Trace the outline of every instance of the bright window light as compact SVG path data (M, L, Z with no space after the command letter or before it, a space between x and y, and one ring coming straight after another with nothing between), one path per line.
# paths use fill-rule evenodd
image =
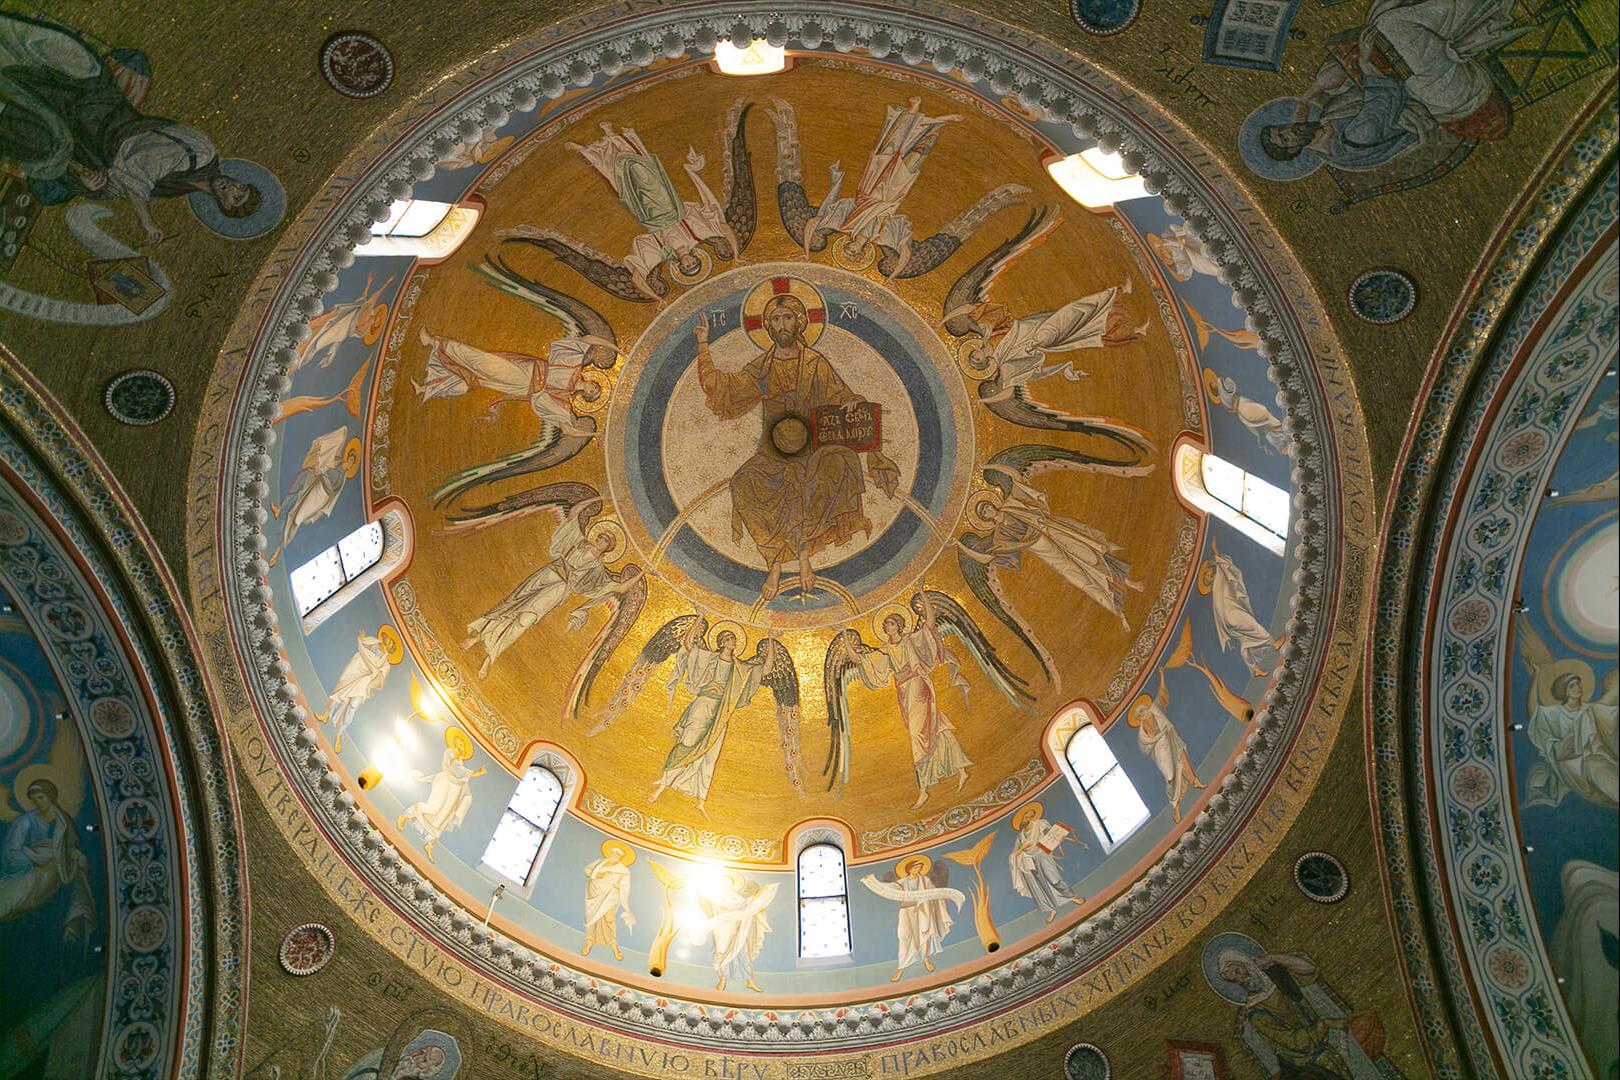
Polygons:
M1148 194L1141 176L1127 171L1119 154L1105 152L1095 146L1082 152L1049 162L1046 168L1054 181L1071 197L1088 208L1100 209L1133 199L1143 198Z
M384 546L384 531L380 520L366 524L342 538L338 543L323 550L290 572L289 578L296 607L301 618L308 615L342 588L380 561Z
M1072 771L1082 797L1107 848L1115 847L1149 818L1149 811L1101 735L1093 725L1086 724L1074 732L1065 747L1064 756Z
M786 66L786 48L771 45L762 39L754 39L745 47L739 47L727 42L717 42L714 55L716 65L723 74L741 76L770 74L783 71Z
M441 259L451 255L470 234L481 215L476 206L408 199L394 201L388 219L371 225L372 240L355 248L355 256L407 256L425 259Z
M1215 455L1184 442L1176 451L1175 483L1182 497L1200 509L1219 518L1277 555L1284 554L1289 520L1289 493Z
M843 852L836 844L818 843L806 847L798 857L798 873L800 957L817 958L850 954L852 948L849 921L846 871Z
M562 781L549 769L538 765L530 767L514 792L482 856L483 864L520 886L526 885L534 872L545 836L556 816L563 794Z

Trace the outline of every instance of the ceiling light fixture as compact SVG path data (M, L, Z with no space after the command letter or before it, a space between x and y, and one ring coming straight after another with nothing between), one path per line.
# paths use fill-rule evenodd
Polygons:
M1144 197L1148 194L1143 179L1126 168L1120 154L1106 152L1095 146L1084 151L1048 161L1046 167L1053 180L1071 197L1089 209L1103 209L1121 202Z
M784 47L770 45L766 40L755 38L744 48L723 41L716 44L714 55L715 64L720 72L727 75L740 76L762 75L782 72L786 67L786 51Z

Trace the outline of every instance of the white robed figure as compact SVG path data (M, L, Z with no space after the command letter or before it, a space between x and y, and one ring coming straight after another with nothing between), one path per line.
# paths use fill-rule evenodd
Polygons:
M623 956L617 940L616 918L621 918L627 931L635 927L635 917L630 908L630 866L636 858L635 851L617 840L606 840L601 847L602 857L586 865L585 920L586 937L581 949L581 955L588 955L594 945L603 945L610 949L616 959L622 960Z
M572 407L576 393L589 402L600 398L601 388L593 382L580 383L589 350L599 342L569 335L550 342L545 358L514 352L494 352L454 339L436 335L423 328L419 338L430 350L423 381L413 383L421 401L464 395L474 389L488 389L498 395L487 411L490 419L502 405L526 400L537 417L559 427L564 435L586 436L595 434L594 421L587 421L576 415Z
M695 619L687 624L685 637L678 651L675 669L666 685L672 705L676 691L683 688L694 695L679 717L672 731L674 740L662 772L648 798L654 802L669 788L694 798L702 813L732 714L750 703L767 670L766 657L758 651L751 661L738 657L739 632L727 628L716 629L712 650L702 640L703 623Z
M584 600L569 614L569 629L582 627L590 609L610 600L633 584L640 572L617 574L607 568L606 559L617 543L611 529L586 530L588 520L602 504L601 496L576 503L566 511L552 535L548 548L549 561L522 581L500 603L469 623L462 648L469 649L481 644L486 654L477 674L486 678L495 660L525 632L572 595Z
M1165 781L1167 798L1175 821L1180 822L1182 814L1181 803L1191 790L1204 788L1205 784L1196 775L1185 743L1167 715L1169 700L1163 669L1160 670L1158 696L1139 695L1128 710L1128 724L1137 731L1139 750L1151 760Z
M1136 341L1148 331L1148 321L1132 327L1130 313L1118 301L1133 290L1129 277L1121 284L1073 300L1056 309L1013 318L1006 305L991 300L975 305L968 314L982 338L976 346L978 366L993 360L998 390L982 400L998 400L1012 396L1018 388L1057 375L1074 382L1087 374L1073 366L1073 361L1047 363L1048 356L1078 350L1117 347Z
M896 970L889 981L899 981L907 967L920 962L926 971L933 972L934 966L931 957L937 953L954 922L952 908L960 909L965 900L963 892L947 887L948 865L944 863L934 864L928 856L919 854L903 858L891 872L881 877L869 873L860 880L865 887L879 896L899 903L897 934L898 953Z
M359 438L350 438L348 428L344 425L313 440L298 471L279 504L272 504L272 513L284 521L281 545L269 560L273 566L282 551L290 546L299 529L329 516L343 491L346 481L358 472L361 452Z
M955 114L931 118L920 113L920 98L912 97L906 109L894 104L887 106L884 126L868 159L853 196L838 195L844 175L835 163L831 171L831 185L818 214L804 230L807 245L817 232L830 229L850 236L850 255L860 259L870 242L899 252L898 274L911 254L912 228L910 221L897 211L920 175L921 168L946 124L962 118Z
M1275 663L1280 641L1254 615L1242 571L1231 558L1212 546L1212 557L1200 566L1197 581L1198 593L1210 596L1214 624L1223 653L1235 642L1243 659L1254 676L1261 677L1267 673L1267 663Z
M319 722L334 724L334 750L341 751L345 733L354 720L360 706L384 686L391 667L403 658L403 644L392 626L384 625L372 636L363 631L358 634L356 651L346 664L329 693L327 711L317 714Z
M484 775L485 768L470 769L466 763L472 757L473 747L469 736L459 728L451 727L446 730L445 739L446 746L439 771L431 776L414 770L409 773L415 782L429 785L428 795L424 800L411 804L396 822L396 827L402 831L408 822L414 823L424 838L423 853L432 861L434 846L444 834L459 827L463 822L472 804L471 779Z
M1620 1004L1620 974L1609 960L1603 940L1620 934L1620 876L1613 870L1582 859L1570 859L1559 871L1564 905L1550 944L1550 959L1559 978L1565 1000L1583 1046L1600 1076L1613 1077L1620 1068L1620 1034L1614 1021Z
M63 916L62 937L69 942L82 940L95 923L95 905L89 885L87 860L79 848L72 812L63 805L63 795L55 781L41 775L27 781L23 794L29 809L8 821L0 847L0 924L49 904L64 890L69 899ZM52 748L51 761L66 768L48 770L54 775L65 776L73 769L82 778L83 763L76 734L64 732ZM66 794L69 801L82 799L82 781ZM11 811L9 795L0 810ZM24 776L36 769L24 769Z
M740 981L751 991L762 992L754 979L754 963L762 948L765 935L770 931L766 910L780 887L775 883L764 885L746 880L739 875L728 874L723 885L702 892L697 903L706 918L700 928L713 941L713 963L718 976L716 990L725 990L728 980Z
M1291 441L1281 420L1262 403L1239 392L1234 379L1217 375L1212 369L1204 368L1205 388L1211 402L1229 411L1250 430L1262 450L1273 455L1285 456L1289 453Z
M1570 793L1606 808L1620 805L1617 801L1618 759L1617 716L1620 712L1620 671L1611 671L1604 681L1603 696L1597 701L1586 700L1593 678L1590 666L1579 660L1555 660L1529 620L1521 616L1515 625L1520 652L1533 677L1526 705L1531 717L1527 734L1542 758L1531 766L1523 806L1556 806Z
M1193 236L1184 223L1176 222L1169 225L1162 234L1147 234L1148 245L1171 276L1179 281L1190 281L1195 274L1218 276L1219 266L1209 257L1200 240Z
M1017 836L1008 858L1013 889L1020 895L1032 900L1044 914L1046 923L1054 921L1060 907L1065 903L1082 904L1083 900L1066 881L1059 863L1061 845L1070 839L1086 846L1066 824L1045 821L1040 802L1030 802L1013 816L1012 826Z
M293 375L313 361L321 368L329 367L343 344L351 338L360 338L368 348L380 335L387 317L387 305L379 302L380 295L393 284L393 276L373 290L374 275L368 274L362 295L356 300L337 303L309 320L310 335L295 346L296 357L289 365L288 374Z
M659 299L647 282L664 262L673 262L678 273L692 279L702 275L707 262L697 248L707 241L722 241L733 253L740 249L735 235L725 220L725 208L701 177L707 161L690 146L682 166L699 194L696 203L681 198L660 158L649 151L634 128L615 131L610 123L602 122L603 136L588 145L566 144L581 155L610 183L620 200L646 231L635 238L623 262L637 288L653 300Z

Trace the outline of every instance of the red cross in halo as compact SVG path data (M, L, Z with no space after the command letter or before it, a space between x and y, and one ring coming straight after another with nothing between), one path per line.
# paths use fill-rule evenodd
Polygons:
M790 280L783 277L771 278L772 294L779 295L790 293ZM763 329L763 320L761 315L746 315L743 321L744 329L750 331ZM807 317L810 323L825 324L825 311L823 307L807 308Z

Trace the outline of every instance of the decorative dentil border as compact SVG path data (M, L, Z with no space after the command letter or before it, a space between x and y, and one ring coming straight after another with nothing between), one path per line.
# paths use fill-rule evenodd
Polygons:
M109 947L110 994L99 1075L117 1078L235 1076L239 1059L246 970L245 884L233 778L183 611L171 598L177 590L125 497L81 434L10 354L0 347L0 464L0 508L26 527L22 541L0 544L0 572L49 655L80 726L93 778L100 790L113 878Z
M274 259L277 278L262 277L257 296L269 300L241 372L221 466L222 503L216 511L193 502L193 515L217 514L221 585L247 688L276 756L288 770L309 812L376 890L463 962L560 1010L638 1034L719 1049L849 1049L927 1034L991 1015L1054 990L1165 915L1176 898L1213 867L1231 836L1256 810L1298 734L1330 644L1358 632L1362 559L1341 560L1343 476L1328 446L1345 435L1334 421L1359 424L1346 380L1331 407L1310 348L1326 336L1322 321L1301 325L1260 245L1223 201L1242 194L1210 161L1195 167L1174 140L1186 138L1172 121L1117 84L1021 31L926 0L901 9L869 4L819 3L814 13L786 14L759 1L673 5L650 11L619 7L551 29L483 62L471 88L405 131L362 149L373 160L362 181L320 204L321 222L289 230L303 246ZM458 145L551 97L663 57L706 53L725 37L866 53L874 58L961 73L1117 151L1201 240L1257 333L1295 449L1295 594L1283 661L1233 766L1203 812L1153 868L1104 910L1034 952L964 983L867 1008L788 1014L760 1008L706 1010L698 1003L648 995L595 980L481 925L420 875L369 821L320 750L288 668L270 599L265 534L275 417L296 346L371 226Z
M1434 799L1441 797L1424 766L1423 695L1424 619L1436 573L1435 529L1456 494L1457 476L1442 472L1455 453L1459 433L1477 435L1478 416L1465 416L1467 408L1484 409L1515 355L1495 345L1519 286L1545 249L1562 242L1519 300L1519 340L1551 301L1585 251L1573 237L1583 229L1561 232L1559 227L1613 153L1619 131L1612 100L1600 104L1552 166L1534 199L1503 233L1502 241L1431 367L1389 500L1373 616L1382 631L1370 635L1367 674L1371 790L1388 900L1406 980L1432 1070L1444 1080L1494 1073L1498 1067L1471 997L1470 983L1444 902L1447 875L1434 844L1444 824L1430 815ZM1512 827L1512 814L1497 819ZM1526 892L1520 910L1530 911Z

